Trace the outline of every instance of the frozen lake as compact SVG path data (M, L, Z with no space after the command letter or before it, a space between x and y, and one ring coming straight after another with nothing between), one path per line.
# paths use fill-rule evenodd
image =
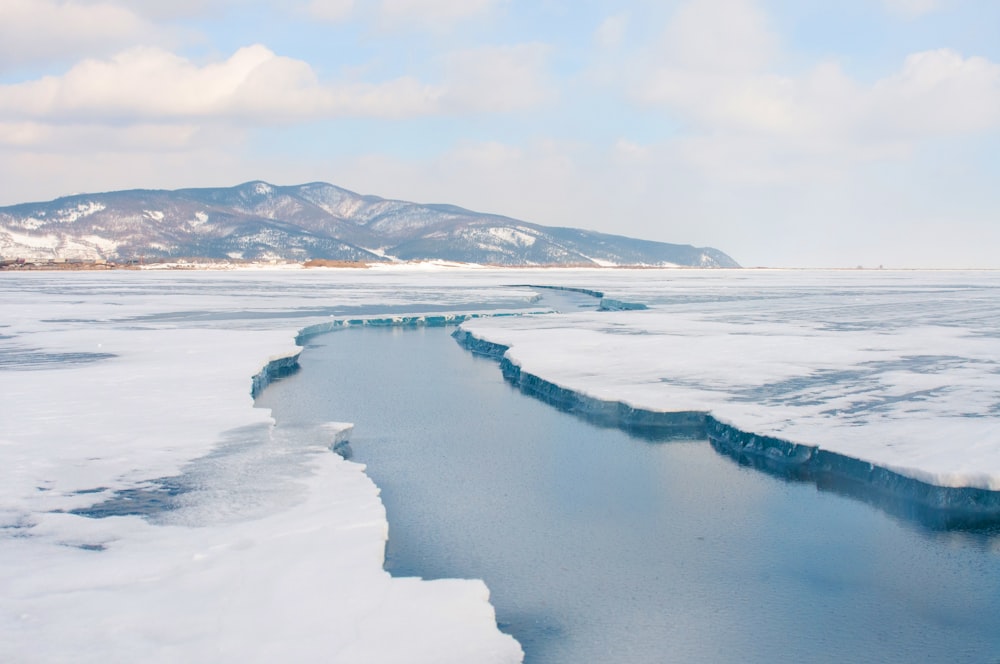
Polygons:
M506 349L503 365L588 398L654 412L706 411L740 430L855 459L855 465L979 500L980 516L995 517L1000 477L1000 272L581 270L495 270L416 265L367 270L6 274L0 282L0 588L0 661L52 661L302 662L398 662L514 664L523 652L496 624L524 640L530 661L1000 661L996 538L983 531L928 529L895 501L844 499L823 477L797 484L739 465L702 442L652 443L591 426L510 388L494 362L475 357L437 329L363 329L311 337L300 330L334 329L373 316L378 324L416 325L462 317L465 334ZM263 400L282 400L277 428L269 410L253 406L254 375L301 352L295 338L308 340L301 373L265 391ZM328 450L346 420L357 421L354 449L384 492L361 470ZM594 298L511 284L544 284L605 293L605 304L646 303L648 310L597 311ZM562 315L511 316L545 309L555 297Z
M356 422L352 451L381 490L390 525L386 567L396 576L484 578L490 588L500 627L522 642L528 662L844 662L993 662L1000 657L1000 539L989 532L935 532L910 521L901 521L871 505L742 467L718 454L704 441L648 442L615 430L598 428L518 392L505 383L495 362L473 356L448 337L448 329L352 329L314 338L303 353L301 372L268 388L258 404L272 408L280 427L332 420Z

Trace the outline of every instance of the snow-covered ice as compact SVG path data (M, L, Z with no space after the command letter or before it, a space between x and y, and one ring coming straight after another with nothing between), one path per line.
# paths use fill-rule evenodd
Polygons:
M424 265L359 270L194 272L6 273L0 276L0 588L0 661L160 661L517 662L522 656L517 642L499 631L482 581L394 579L382 570L387 523L377 490L360 467L330 452L342 424L281 433L266 410L253 408L251 380L270 361L298 353L295 336L303 328L357 316L529 309L537 293L528 287L500 288L506 284L544 284L604 291L610 300L649 304L648 311L588 311L536 317L475 319L463 326L478 336L510 347L509 357L526 371L584 394L658 411L704 409L744 430L835 450L938 484L1000 489L1000 273L950 273L640 270L493 270ZM145 515L111 508L132 496ZM89 518L104 506L119 516Z
M251 379L269 361L299 352L293 341L301 326L330 319L325 307L468 307L492 300L511 306L529 304L531 293L461 288L435 274L258 272L5 274L0 282L3 320L0 324L0 469L0 660L7 662L274 662L519 662L520 645L498 630L486 585L474 580L425 581L390 577L382 568L387 525L377 489L358 466L329 451L344 427L333 424L294 434L277 432L268 411L252 408ZM169 498L174 509L97 519L85 515L120 496L155 495L163 477L183 484L184 492Z
M647 311L579 312L557 317L469 321L461 327L477 338L511 348L505 357L523 371L580 394L649 411L703 411L743 431L833 451L936 486L1000 490L1000 273L843 272L763 271L701 273L659 271L607 280L602 287L618 300L649 303Z

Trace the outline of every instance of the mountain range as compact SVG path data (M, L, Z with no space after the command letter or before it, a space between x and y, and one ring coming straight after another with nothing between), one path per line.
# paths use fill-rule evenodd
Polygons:
M33 260L72 259L122 261L173 258L201 258L225 260L295 260L322 259L357 262L435 260L498 265L648 265L653 266L740 267L731 257L716 249L649 241L571 228L548 227L497 215L480 213L445 204L421 204L358 194L325 182L283 187L257 181L227 188L198 188L174 190L133 190L68 196L51 201L0 207L0 258Z

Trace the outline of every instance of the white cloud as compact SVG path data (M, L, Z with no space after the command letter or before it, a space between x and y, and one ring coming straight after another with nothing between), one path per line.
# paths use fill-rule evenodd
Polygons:
M915 18L941 9L943 4L941 0L883 0L883 3L890 12L906 18Z
M267 4L272 0L171 0L167 3L162 0L117 0L124 2L141 14L156 19L170 19L211 15L219 15L233 8L247 7L249 5L256 5Z
M342 185L357 191L406 200L446 202L485 212L492 212L544 224L580 225L580 220L588 218L585 208L599 196L588 196L579 190L587 180L582 172L581 150L574 145L548 140L541 140L519 145L492 141L467 141L452 147L429 159L411 160L388 155L367 155L359 158L342 160L330 168L331 178L340 175Z
M311 0L305 7L306 12L314 18L329 22L339 22L348 18L354 10L355 4L354 0Z
M962 134L1000 128L1000 65L980 57L965 57L954 51L944 49L913 54L906 59L900 71L865 87L847 76L835 62L823 62L799 78L766 73L710 74L667 65L652 73L637 92L642 100L678 111L694 125L708 131L739 131L794 138L815 144L825 137L837 141L894 141L902 138L916 140L931 134Z
M542 44L521 44L510 46L485 47L450 53L442 58L448 83L445 102L457 110L487 112L504 112L531 108L550 101L555 95L554 86L546 74L546 63L551 48Z
M553 98L545 67L549 47L535 43L502 47L488 47L447 54L434 64L441 72L441 80L432 84L408 76L377 82L349 80L332 83L321 81L308 62L277 55L262 45L241 48L227 59L200 64L160 48L133 48L106 60L90 59L76 64L63 75L0 86L0 146L45 147L63 140L72 145L72 134L87 142L98 134L87 126L111 128L116 133L115 145L124 145L134 138L139 145L153 147L148 138L152 127L165 149L185 143L192 127L243 127L347 117L394 118L472 113L499 113L528 109Z
M281 181L278 173L267 171L265 160L250 160L245 153L229 145L221 149L216 143L194 144L191 149L168 152L153 150L97 148L86 151L23 151L0 159L0 179L7 185L3 188L4 204L46 200L74 193L139 188L157 188L172 189L186 187L227 186L261 177Z
M911 136L975 133L1000 128L1000 65L982 57L966 57L948 48L912 54L907 57L901 71L876 83L870 91L872 114L883 130Z
M135 152L150 151L159 153L174 152L223 145L232 146L241 142L243 131L214 127L209 131L195 124L137 124L120 127L87 124L81 125L57 125L25 121L6 123L0 122L0 150L17 150L24 149L41 153L66 154L92 154L96 151L111 152Z
M355 16L373 19L383 27L398 30L416 29L443 32L451 29L459 22L487 15L508 0L301 0L300 8L312 18L333 23L340 22Z
M620 138L614 143L613 153L618 159L628 162L637 162L646 159L650 153L650 149L635 142L624 138Z
M416 25L433 29L445 29L457 22L485 14L507 1L505 0L381 0L379 15L385 23L393 25Z
M596 43L602 48L607 49L611 49L617 47L622 41L628 28L629 16L627 13L623 13L610 16L604 19L598 27L594 35Z
M354 83L335 86L321 84L310 66L303 61L279 56L261 45L242 48L226 60L202 65L158 48L134 48L107 60L86 60L71 68L66 74L13 85L0 86L0 118L102 123L225 118L263 123L312 118L354 115L393 117L437 112L441 91L406 77L378 84Z
M635 69L641 73L631 93L640 102L662 108L688 125L687 136L677 147L694 165L715 177L741 181L794 181L810 177L826 179L858 162L910 159L919 144L930 136L955 136L1000 129L1000 65L981 57L967 57L948 48L911 54L897 72L869 85L850 78L835 61L825 61L798 75L775 73L772 64L781 54L765 20L748 0L696 0L678 11L655 58L647 57Z
M767 15L751 0L695 0L682 6L671 20L663 40L662 48L668 60L686 69L704 72L728 73L760 70L771 61L778 49L778 39L769 24Z
M109 2L86 3L51 0L3 0L0 4L0 70L20 64L75 58L87 53L109 53L142 40L157 42L162 40L163 32L128 8Z

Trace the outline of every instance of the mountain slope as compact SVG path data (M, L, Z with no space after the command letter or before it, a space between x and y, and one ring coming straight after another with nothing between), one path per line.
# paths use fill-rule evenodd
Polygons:
M48 259L67 258L126 260L141 258L293 259L319 258L350 261L422 260L433 259L505 265L589 264L602 265L677 265L707 267L739 267L733 260L719 250L641 240L569 228L553 228L442 204L429 205L365 196L325 183L280 187L257 181L229 188L204 188L175 190L135 190L70 196L43 203L31 203L0 208L0 258Z

